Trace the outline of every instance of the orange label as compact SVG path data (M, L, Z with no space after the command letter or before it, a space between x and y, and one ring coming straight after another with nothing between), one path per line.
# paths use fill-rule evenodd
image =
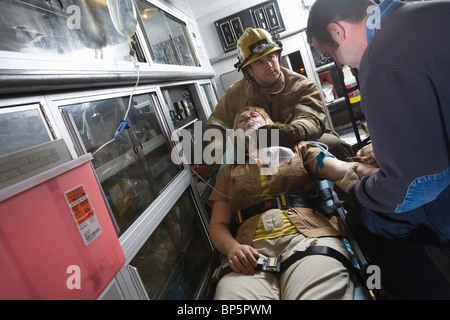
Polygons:
M82 224L84 222L93 216L94 214L88 199L87 198L75 205L71 206L71 209L75 217L75 219L78 225Z
M81 184L80 186L76 188L65 193L69 206L70 205L74 204L76 201L86 196L86 193L83 186Z
M100 225L95 215L95 213L90 203L89 198L87 194L83 185L78 186L64 193L68 204L74 218L76 224L79 230L85 245L87 245L100 235L102 232Z

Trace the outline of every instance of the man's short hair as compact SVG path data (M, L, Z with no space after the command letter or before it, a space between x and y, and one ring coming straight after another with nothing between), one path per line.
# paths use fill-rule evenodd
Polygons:
M306 33L307 35L308 42L311 43L314 37L319 43L328 44L336 48L338 45L331 37L327 29L328 24L340 21L346 21L354 23L357 23L363 20L367 14L367 8L375 4L372 0L316 0L311 9L308 20Z

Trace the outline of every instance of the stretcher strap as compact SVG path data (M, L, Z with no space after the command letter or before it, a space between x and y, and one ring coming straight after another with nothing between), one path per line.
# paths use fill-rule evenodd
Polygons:
M364 278L358 269L342 254L338 251L329 247L325 246L313 246L308 248L304 251L298 251L293 254L282 262L281 262L279 270L280 273L286 270L294 263L302 259L307 256L312 255L323 255L331 257L339 261L348 269L349 273L355 275L364 287L365 286L365 282ZM212 283L215 283L221 278L227 274L233 272L232 268L229 266L224 267L220 266L214 273L212 277ZM261 270L260 266L259 264L255 270Z
M257 204L251 206L247 208L235 211L235 218L238 225L242 224L246 220L257 214L262 213L270 209L276 208L280 209L288 207L300 207L311 208L308 198L304 195L299 194L297 195L288 195L284 193L275 198L269 199Z
M245 221L253 216L274 208L282 209L290 207L294 207L311 208L318 211L327 216L334 213L341 205L342 201L333 199L332 191L328 188L320 190L319 189L317 194L304 193L300 194L282 194L275 198L269 199L244 209L239 209L234 212L235 223L233 230ZM330 206L326 205L327 200L333 200L333 204Z
M325 246L312 246L314 247L309 247L304 251L298 251L294 253L288 258L282 262L280 268L280 272L284 271L297 261L309 255L322 255L331 257L339 261L346 267L350 274L352 274L356 276L363 286L365 286L365 281L361 273L350 261L350 260L338 251L332 248Z

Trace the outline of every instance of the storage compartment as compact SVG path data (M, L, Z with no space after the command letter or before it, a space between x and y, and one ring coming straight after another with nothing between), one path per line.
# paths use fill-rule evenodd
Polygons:
M87 152L92 153L95 171L101 183L104 193L113 212L121 234L142 214L180 170L171 160L170 156L171 150L167 136L163 134L161 118L157 114L157 99L154 93L135 95L129 105L129 96L114 97L97 100L93 99L85 102L60 106L65 121L70 127L73 138L80 154ZM113 137L127 113L126 122L129 127L124 129L117 137Z
M130 263L128 268L134 280L142 283L145 289L143 298L172 300L177 299L193 299L202 293L200 286L210 266L210 251L206 235L196 214L196 208L189 190L186 190L161 222Z

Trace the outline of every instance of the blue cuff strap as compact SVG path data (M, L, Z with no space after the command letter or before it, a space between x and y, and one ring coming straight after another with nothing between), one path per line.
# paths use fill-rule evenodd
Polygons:
M326 155L323 151L319 151L321 152L316 156L316 163L315 170L316 176L322 179L319 173L319 170L322 170L324 167L323 159L327 157L331 157L334 158L334 156L327 154Z

